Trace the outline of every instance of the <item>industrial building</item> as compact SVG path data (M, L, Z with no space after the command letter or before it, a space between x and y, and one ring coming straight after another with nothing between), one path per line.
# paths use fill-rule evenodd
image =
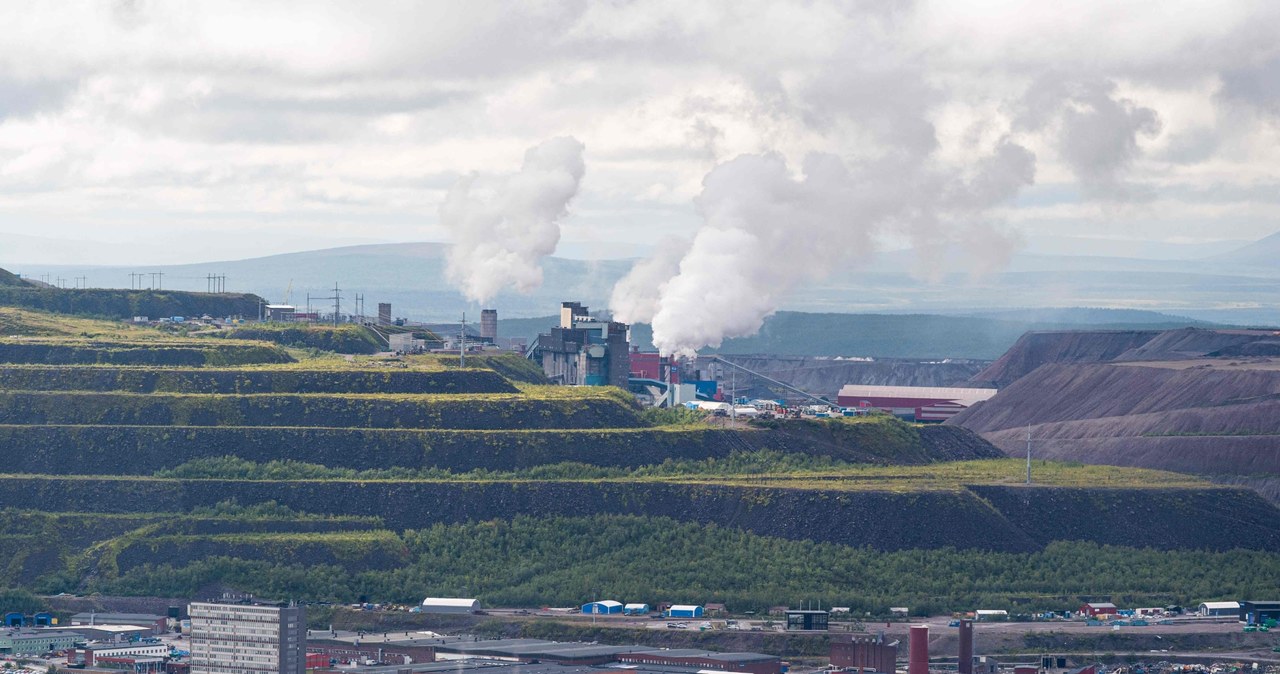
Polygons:
M645 603L628 603L623 606L623 615L643 615L649 613L650 609L649 605Z
M621 614L623 611L623 604L617 601L611 600L604 600L586 603L581 608L583 614Z
M900 386L845 385L838 393L837 402L842 408L875 409L915 422L941 422L978 403L989 399L997 393L996 389L980 388L920 387Z
M868 670L884 674L895 672L898 650L896 645L885 644L882 638L870 639L861 639L850 636L839 635L831 638L829 655L832 668L858 669L864 671Z
M402 639L391 637L378 642L364 641L353 632L309 643L308 650L313 653L326 653L339 662L352 662L351 654L376 652L378 662L405 660L405 665L387 670L396 674L405 666L412 666L412 671L436 671L440 668L422 667L418 663L438 662L462 671L477 666L533 665L540 664L567 668L599 666L623 662L628 670L659 668L669 674L707 670L756 674L781 674L781 660L775 656L753 653L721 653L690 649L665 649L636 645L608 645L580 642L560 642L525 638L479 640L465 636L415 636Z
M1204 602L1199 605L1198 610L1198 614L1202 616L1224 616L1237 617L1240 612L1240 602L1236 601L1216 601L1214 602Z
M621 670L616 666L569 664L549 661L539 662L519 662L482 658L473 658L468 660L405 665L344 667L317 670L318 674L616 674ZM775 674L781 671L781 663L778 662L777 668L769 670L735 669L721 669L711 666L705 668L631 663L622 666L628 674L696 674L708 670L753 672L758 670L762 674Z
M1246 624L1262 624L1268 621L1280 621L1280 601L1241 601L1239 611L1239 620Z
M40 627L53 625L57 624L57 620L51 613L43 612L39 612L32 615L27 615L21 612L11 612L4 614L3 623L4 627L16 628L34 626Z
M190 647L190 674L304 674L306 663L305 653L306 641L305 611L303 607L291 606L228 604L192 602L188 612L191 620Z
M786 610L786 630L814 630L827 631L829 622L829 612L824 610Z
M722 653L692 649L667 649L630 652L618 655L618 661L627 664L637 664L668 667L684 667L697 668L698 672L709 671L744 672L752 674L781 674L781 661L778 657L759 653L741 652Z
M473 598L451 598L429 597L424 599L418 608L418 612L427 613L440 613L469 614L477 612L481 609L479 601Z
M628 388L630 370L629 349L629 326L620 322L598 320L589 315L588 308L577 302L562 302L559 325L548 333L540 334L529 352L529 357L541 364L547 377L553 382L565 385L608 385Z
M71 618L71 626L124 625L146 627L155 635L162 634L168 631L168 617L154 614L130 613L112 613L83 612L74 614Z
M86 641L85 637L78 633L60 630L6 630L0 631L0 655L41 655L48 652L65 650Z
M91 644L71 651L68 655L68 664L74 664L81 663L88 667L94 667L101 658L120 658L137 659L164 658L169 655L170 649L168 645L162 644L115 644L101 645Z
M620 654L637 650L649 650L640 646L612 646L580 642L556 642L537 639L501 639L477 641L465 638L445 638L436 648L436 659L441 660L452 660L481 657L514 662L533 663L554 663L562 665L597 665L616 662Z
M269 304L264 306L265 312L263 317L266 321L273 322L293 322L296 318L297 309L295 306L286 304Z
M1105 602L1090 602L1083 605L1079 612L1087 616L1094 617L1109 615L1117 615L1118 609L1113 603Z
M694 605L672 605L665 612L666 617L675 618L702 618L705 612L703 606Z

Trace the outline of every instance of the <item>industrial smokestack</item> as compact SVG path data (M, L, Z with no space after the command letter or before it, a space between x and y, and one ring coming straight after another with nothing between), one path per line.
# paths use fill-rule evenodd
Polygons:
M929 668L929 646L928 642L929 632L927 625L910 626L909 647L909 657L908 674L928 674Z
M498 322L497 310L493 309L484 309L481 313L481 337L493 340L497 338Z
M959 626L959 637L958 670L958 674L972 674L972 670L974 650L974 637L972 620L961 620Z

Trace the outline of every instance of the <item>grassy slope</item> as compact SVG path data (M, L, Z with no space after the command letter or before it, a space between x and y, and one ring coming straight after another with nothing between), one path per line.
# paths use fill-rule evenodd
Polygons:
M1048 519L1026 503L1080 504L1080 514L1066 527L1089 527L1088 518L1115 519L1108 493L1123 511L1171 507L1185 490L1189 517L1204 523L1218 492L1182 475L1040 462L1035 469L1041 487L1011 496L1002 490L1021 481L1022 463L1013 460L874 467L782 458L772 470L735 453L697 461L633 468L531 465L509 473L423 474L414 479L375 474L317 473L319 479L289 479L289 465L269 480L163 479L139 476L54 478L30 473L0 478L13 495L2 502L21 507L35 497L51 508L148 508L163 511L155 520L145 514L105 516L97 527L93 514L74 516L103 538L79 540L56 533L71 520L11 513L0 542L9 562L0 567L0 578L49 590L74 589L129 593L189 593L218 581L260 593L346 600L362 593L389 599L465 585L494 598L533 603L575 601L582 587L616 568L645 585L631 588L608 578L598 584L660 602L662 595L696 593L702 601L731 595L745 602L788 602L794 595L818 592L851 604L851 584L850 573L888 555L903 563L917 553L878 553L878 558L840 541L889 549L951 545L968 550L927 552L937 567L970 574L973 559L992 554L971 547L994 543L1031 557L985 557L993 570L1062 565L1086 543L1059 548L1025 526ZM535 364L508 356L472 358L464 371L449 357L423 356L386 361L299 353L299 363L210 369L158 368L12 367L10 380L33 382L75 371L113 391L121 372L178 373L199 392L201 374L240 378L361 374L462 374L495 370L517 384L503 396L342 395L341 385L328 396L279 396L291 400L334 399L502 404L503 400L539 400L567 405L619 401L620 392L546 387ZM787 441L826 449L857 442L882 459L917 457L925 430L885 419L794 425ZM75 322L36 313L8 311L17 328L72 344L89 338L123 347L173 346L185 341L108 323ZM216 504L230 495L250 504L278 500L294 510L256 520ZM1031 597L1073 590L1075 580L1060 578L1038 585L1030 573L1026 579L1001 583ZM876 603L947 593L910 582L877 595ZM1181 576L1163 586L1129 584L1149 596L1194 592L1192 582ZM1157 575L1169 576L1185 558L1174 554L1126 552L1145 556ZM214 404L230 398L200 395L136 395L137 400ZM1235 557L1204 557L1219 570L1214 582L1233 589ZM583 539L610 553L566 561L564 530L579 556ZM334 516L385 513L394 519L318 521L298 511ZM594 440L603 448L625 430L568 431ZM977 600L954 585L939 605L960 607ZM812 556L816 576L792 573L787 562ZM1246 552L1238 557L1262 569L1275 558ZM149 473L152 461L122 464L127 472ZM653 429L659 436L684 437L687 427ZM488 537L482 527L510 527L511 536ZM1259 513L1234 511L1256 529ZM467 523L477 517L516 521L492 524ZM198 523L183 512L205 507ZM518 430L505 432L514 439L536 435ZM909 524L937 517L936 527ZM1162 536L1159 520L1143 524ZM1068 539L1088 534L1067 530Z

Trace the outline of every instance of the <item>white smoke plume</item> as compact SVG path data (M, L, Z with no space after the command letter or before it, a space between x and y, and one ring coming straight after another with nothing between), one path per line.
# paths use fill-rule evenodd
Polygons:
M658 310L660 297L667 281L676 276L681 261L689 246L689 240L682 237L674 237L663 241L650 257L637 261L629 273L614 286L609 303L615 320L627 323L650 323Z
M484 304L509 286L522 293L529 293L541 285L543 278L541 260L555 251L560 238L560 222L567 214L567 206L576 194L585 171L583 143L571 137L557 137L528 149L519 173L503 176L467 176L454 185L439 210L440 221L451 233L452 243L447 256L446 278L470 300Z
M745 155L715 167L704 179L702 192L695 201L704 223L679 261L670 247L637 264L615 289L610 307L618 320L652 322L654 343L662 353L690 356L703 346L719 346L724 339L754 334L790 293L806 281L822 279L837 265L869 253L876 233L887 227L902 229L914 238L948 237L965 242L976 258L975 269L1000 264L1010 251L1010 238L980 218L982 211L1009 198L1034 179L1034 155L1005 138L991 155L976 162L968 173L942 173L911 157L893 157L851 166L835 155L814 153L804 159L800 178L793 176L781 154Z

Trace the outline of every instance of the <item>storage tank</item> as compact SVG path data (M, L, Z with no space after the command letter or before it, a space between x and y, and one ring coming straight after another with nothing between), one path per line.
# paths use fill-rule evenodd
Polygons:
M909 643L909 657L908 674L928 674L929 656L929 647L928 642L929 634L928 625L910 626Z

